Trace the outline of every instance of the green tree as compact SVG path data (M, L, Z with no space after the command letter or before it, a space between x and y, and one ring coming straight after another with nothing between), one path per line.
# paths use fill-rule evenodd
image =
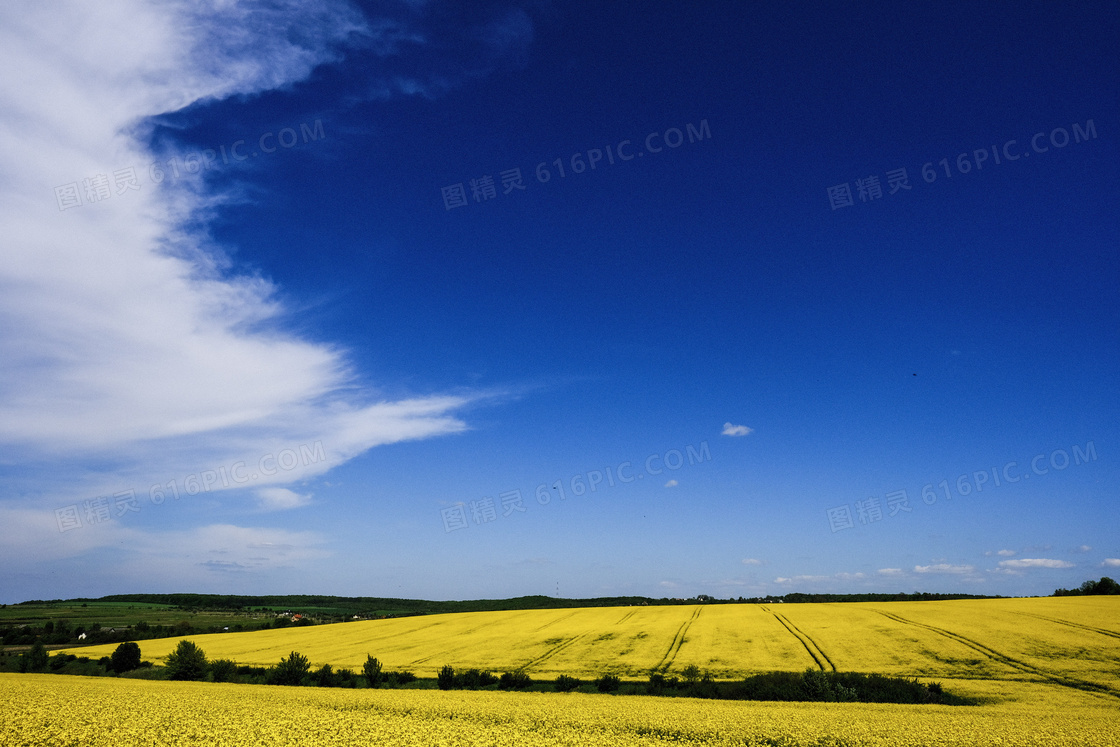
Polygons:
M270 679L273 684L291 686L297 686L303 683L310 671L310 661L304 656L293 650L288 657L282 658L277 666L273 668Z
M455 675L454 668L449 664L442 667L437 676L437 683L440 690L451 690L455 685Z
M195 644L188 640L181 640L173 652L166 657L166 664L170 680L201 680L205 677L207 670L207 660L202 650Z
M1100 595L1115 595L1120 594L1120 584L1108 577L1102 577L1096 584L1092 593Z
M230 682L233 678L237 671L237 665L234 661L227 659L219 659L211 661L209 668L212 682Z
M370 688L375 688L379 687L383 679L382 665L377 658L373 657L367 653L367 660L363 667L363 674Z
M126 642L120 644L113 652L110 659L110 668L115 672L119 674L136 669L140 666L141 660L141 648L134 642Z
M315 671L312 677L313 682L319 687L337 687L339 683L338 675L334 671L330 663L325 663L320 669Z
M21 655L19 662L19 671L24 673L29 672L36 672L44 670L47 666L49 662L49 655L41 641L35 641L30 650Z
M618 690L621 685L621 681L617 676L610 674L606 674L593 682L600 692L613 692Z

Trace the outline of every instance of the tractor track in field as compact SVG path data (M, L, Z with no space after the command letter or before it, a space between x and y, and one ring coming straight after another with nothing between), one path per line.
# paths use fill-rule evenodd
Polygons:
M588 636L590 633L581 633L566 640L556 645L541 655L524 664L517 668L517 671L523 671L530 667L535 666L573 645L577 641Z
M768 612L800 642L822 671L826 670L825 662L834 673L838 669L815 641L782 615L763 606L763 611Z
M955 641L983 655L988 658L1024 673L1036 676L1047 682L1084 691L1088 690L1120 699L1120 692L1108 686L1058 674L1001 653L979 642L945 629L907 619L897 615L880 610L876 610L879 614L897 622L922 628Z
M632 610L628 612L614 624L618 625L621 624L627 620L635 614L638 610Z
M685 640L685 636L690 626L699 616L703 608L698 606L689 619L682 623L662 660L651 670L652 673L667 672L677 655Z
M543 624L534 630L534 632L538 632L548 627L578 614L578 610L575 610L568 613Z
M1120 633L1090 626L1049 617L1033 613L1018 611L1013 611L1017 614L1023 615L1071 627L1085 631L1096 633L1110 637L1120 639Z

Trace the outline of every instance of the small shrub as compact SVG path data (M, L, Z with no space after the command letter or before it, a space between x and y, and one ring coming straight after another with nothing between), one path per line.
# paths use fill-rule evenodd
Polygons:
M211 662L210 667L210 672L212 681L217 683L228 682L232 681L238 670L236 663L228 659L219 659Z
M367 653L367 659L363 667L363 674L369 687L373 688L377 688L384 679L382 669L382 665L377 658L373 657Z
M483 688L493 684L498 681L493 674L475 669L471 669L456 675L454 680L456 688L473 690Z
M504 690L521 690L530 686L533 682L527 673L520 671L506 672L501 675L498 682L499 689Z
M346 668L342 668L336 672L336 686L346 688L355 688L357 685L357 677L353 670Z
M415 681L417 678L411 671L399 671L397 672L393 672L388 675L388 681L391 686L403 686Z
M687 686L687 692L688 696L697 698L714 699L720 697L720 692L710 673L704 673L698 681Z
M310 671L310 662L305 656L293 651L271 670L269 677L270 684L286 686L297 686L302 684Z
M456 685L454 668L449 664L442 667L437 676L437 683L440 690L450 690Z
M618 690L621 685L621 681L616 675L607 674L594 681L595 685L600 692L612 692Z
M557 692L570 692L579 687L582 683L580 679L571 677L566 675L559 675L555 682L555 688Z
M313 683L319 687L336 687L339 683L331 665L328 663L322 665L311 677Z
M48 667L50 657L41 641L35 641L30 650L21 655L18 664L21 673L42 671Z

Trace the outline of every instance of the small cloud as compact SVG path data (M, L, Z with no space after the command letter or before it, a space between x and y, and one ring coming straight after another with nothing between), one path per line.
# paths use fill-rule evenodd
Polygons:
M671 479L667 483L666 482L664 487L669 488L675 487L679 485L678 481L674 480L676 479Z
M742 560L742 564L747 565L763 565L763 561L755 558L745 558Z
M835 578L842 580L850 580L861 579L865 577L865 574L861 572L853 573L842 572L835 574Z
M286 510L300 507L310 504L312 494L300 494L286 488L272 487L259 489L254 492L259 500L260 507L267 510Z
M924 574L970 574L976 569L971 565L953 565L946 563L939 563L934 565L922 566L914 566L914 572Z
M1120 558L1106 558L1101 565L1103 567L1120 567Z
M1028 568L1071 568L1075 566L1070 562L1055 559L1029 558L1021 559L1001 561L998 565L1003 568L1011 568L1015 569Z
M1080 545L1074 552L1085 553L1092 551L1092 547L1088 545Z
M774 583L783 584L802 582L818 582L830 579L826 576L810 575L798 575L791 578L783 577L779 577L775 578Z
M895 576L904 575L902 569L896 568L885 568L877 570L877 573L881 575L888 576Z
M723 427L721 434L723 435L736 437L741 436L746 436L754 430L744 425L734 425L730 422L726 422Z
M1015 555L1016 553L1015 551L1009 550L1004 549L997 552L997 555L1004 557L1010 557Z

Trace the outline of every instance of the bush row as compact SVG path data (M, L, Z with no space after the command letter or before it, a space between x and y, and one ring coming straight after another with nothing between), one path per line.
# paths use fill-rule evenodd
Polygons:
M606 674L585 684L582 680L564 674L551 681L534 682L523 670L496 674L475 668L457 672L450 664L442 666L435 683L442 690L463 689L536 690L573 691L744 700L849 702L966 705L976 701L945 692L939 683L921 683L913 679L849 672L827 672L809 668L803 672L774 672L752 675L740 681L717 681L694 665L686 666L677 677L655 671L646 682L623 682L616 675ZM335 669L328 663L313 671L308 658L294 651L271 667L241 666L228 659L208 660L202 650L190 640L182 640L166 660L165 666L147 676L179 680L199 680L292 686L343 687L400 687L418 680L410 671L386 672L379 660L369 654L360 674L346 668ZM91 665L117 675L152 667L152 663L142 661L140 647L134 642L126 642L94 666L87 657L62 654L50 658L40 642L17 659L19 672L49 671L72 674L89 674Z

